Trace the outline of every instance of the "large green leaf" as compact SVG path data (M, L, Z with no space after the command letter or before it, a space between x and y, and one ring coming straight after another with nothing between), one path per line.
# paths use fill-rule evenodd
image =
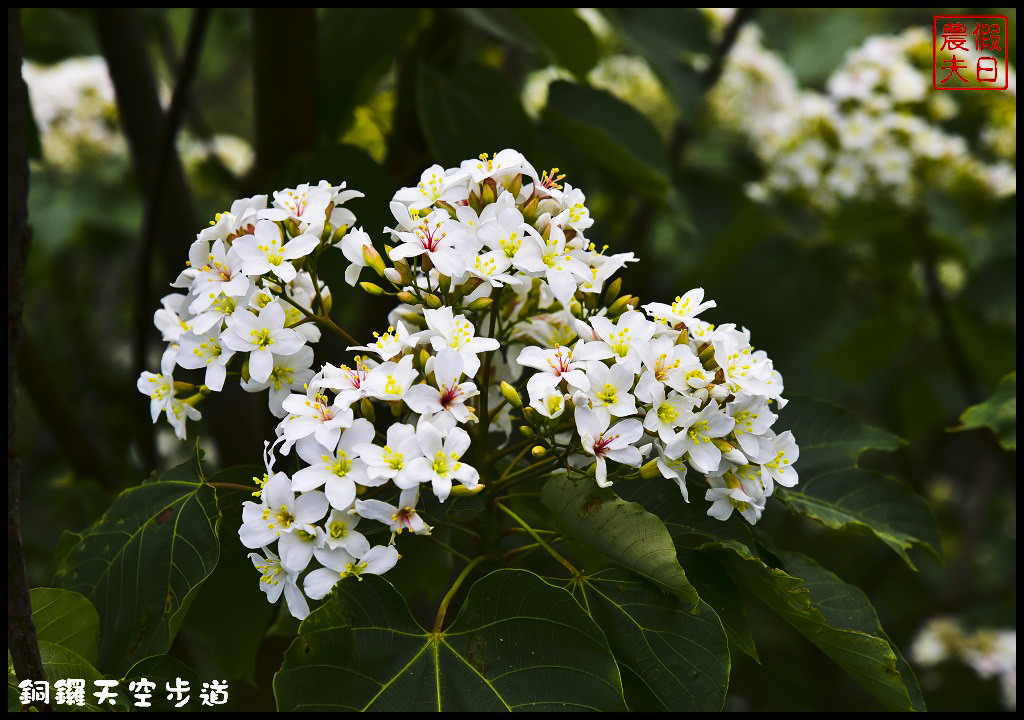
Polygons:
M706 509L710 506L691 489L691 494L697 497L690 503L684 501L675 482L660 478L654 479L618 483L615 487L622 498L638 504L658 517L664 524L674 541L681 547L698 549L708 544L732 549L743 555L757 555L756 543L750 526L735 513L725 522L707 516Z
M119 683L117 705L119 711L132 712L172 712L176 710L193 710L202 703L199 697L202 685L195 671L177 658L167 655L156 655L141 660L129 669ZM150 703L150 707L140 707L138 697L131 691L130 683L144 678L156 685L151 692L152 696L145 701ZM179 678L190 688L185 705L180 708L176 708L178 696L168 699L167 687L177 687Z
M425 136L436 159L445 166L456 166L463 160L477 157L482 153L495 153L506 148L514 148L528 154L534 143L533 128L518 98L518 94L508 79L498 71L484 67L466 67L445 74L421 65L417 92L418 112Z
M675 593L692 607L698 604L699 598L678 561L672 538L661 520L636 503L623 500L610 488L600 489L591 477L572 481L563 470L550 475L542 490L541 500L553 514L563 533L591 547L610 559Z
M679 550L678 560L703 601L707 602L719 616L727 633L737 648L758 661L758 656L743 607L739 590L722 567L703 552L690 550L711 546L731 549L744 556L756 554L756 543L748 525L735 514L725 522L707 516L702 505L685 503L675 483L660 478L635 482L620 482L615 486L623 498L639 504L661 519Z
M506 43L517 45L537 56L564 67L581 78L594 67L598 58L597 42L589 27L572 8L547 8L462 8L455 11L468 21Z
M729 681L730 661L727 639L720 620L712 608L701 601L695 609L675 596L626 571L611 569L573 581L570 585L584 607L605 634L617 661L639 679L646 691L633 698L627 685L626 698L631 710L676 711L717 711L722 709Z
M94 690L94 681L104 678L102 674L90 663L80 655L61 645L45 641L39 641L39 647L44 673L52 689L54 684L60 680L79 679L84 680L86 690L84 706L62 705L54 705L55 709L63 710L88 711L94 711L99 709L92 694ZM55 701L55 695L51 694L51 701ZM104 710L108 705L104 704Z
M557 81L549 87L548 102L543 114L544 121L567 142L577 146L597 165L604 168L623 180L635 185L635 189L661 198L669 186L669 170L666 148L654 125L636 109L607 92L564 81Z
M679 554L680 563L686 568L688 578L697 590L702 600L712 607L719 618L729 638L736 647L756 661L760 662L744 607L742 594L739 588L728 574L727 570L708 553L700 551L681 550Z
M1016 450L1016 375L1015 371L1002 379L991 397L983 402L968 408L960 417L961 427L956 429L972 429L985 426L992 430L1003 447L1010 450Z
M84 594L97 609L103 630L99 645L99 667L119 675L140 658L167 651L199 586L211 574L219 556L217 529L220 518L214 488L202 482L197 457L177 467L148 479L144 484L124 491L98 520L82 534L83 540L70 552L56 572L55 581L58 586Z
M355 107L367 99L384 73L388 70L401 46L420 22L421 12L416 9L336 7L323 9L318 24L319 36L318 57L321 86L326 90L317 97L321 123L330 141L338 140L337 135L347 127L352 118Z
M926 502L908 487L889 477L857 467L857 459L865 449L894 450L903 444L902 440L884 430L862 424L858 419L839 406L806 398L794 398L784 412L800 449L800 457L795 466L800 476L799 484L792 488L778 488L775 493L791 510L808 516L832 528L849 528L873 534L894 550L913 568L907 549L920 545L938 559L941 554L941 543L935 521Z
M95 664L97 660L97 646L99 631L99 617L96 610L86 597L76 592L54 588L32 588L30 594L33 618L38 640L55 643L75 652L91 664Z
M736 581L747 588L830 657L890 710L925 710L924 704L914 676L898 651L888 640L869 601L860 590L845 583L807 557L794 553L777 553L786 566L786 570L769 567L755 557L741 558L738 554L721 552Z
M274 688L279 710L483 711L506 710L625 710L619 674L603 634L568 592L549 585L528 571L505 569L488 574L473 585L458 616L449 629L434 634L417 625L402 597L385 579L368 575L362 582L342 581L328 600L301 624L299 635L286 653L281 671L275 676Z
M273 610L259 586L259 576L248 557L249 549L243 547L238 537L242 502L252 499L249 493L239 490L220 490L225 515L218 529L221 556L215 569L199 590L185 620L185 627L206 638L211 654L224 673L223 679L241 679L252 683L257 652ZM264 468L256 466L239 466L220 471L209 478L209 483L221 482L245 485L251 483L251 478L263 475ZM231 597L231 612L225 612L223 600Z

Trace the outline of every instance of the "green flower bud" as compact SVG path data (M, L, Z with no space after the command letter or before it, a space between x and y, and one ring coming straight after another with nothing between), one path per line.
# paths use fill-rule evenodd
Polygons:
M503 396L509 403L513 407L518 408L522 408L522 401L520 396L516 389L511 385L508 382L502 381L500 385L501 392Z
M387 295L387 292L382 288L374 283L366 282L360 282L359 287L372 296L382 296Z
M363 261L380 276L384 277L385 264L379 253L371 246L364 246L362 250Z

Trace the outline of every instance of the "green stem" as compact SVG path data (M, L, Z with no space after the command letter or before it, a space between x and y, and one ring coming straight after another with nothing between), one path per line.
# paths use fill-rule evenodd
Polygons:
M455 549L432 535L426 535L427 538L444 549L466 562L471 562L471 559L466 555Z
M505 469L500 477L495 481L495 485L497 485L504 481L516 465L530 449L533 444L533 440L525 445Z
M358 341L337 325L333 321L329 316L313 314L290 297L284 292L274 293L282 299L297 309L305 316L309 319L325 327L341 337L353 345L359 345Z
M524 448L528 448L536 443L535 438L527 438L523 440L496 451L491 456L487 458L487 462L493 462L510 453Z
M240 490L252 493L260 488L253 486L247 486L239 484L226 482L212 482L207 484L213 487L231 490Z
M458 523L454 523L446 520L433 519L435 525L446 527L457 530L466 534L478 541L480 540L480 534Z
M433 628L434 634L439 633L445 617L448 608L455 594L468 575L475 567L488 558L486 555L481 555L472 560L462 571L453 584L443 599L439 608Z
M529 479L534 476L534 473L539 474L555 468L560 464L560 460L556 457L545 458L522 469L506 476L504 480L509 483L521 479Z
M493 505L501 510L527 531L550 555L567 569L574 578L578 578L582 575L571 563L544 541L541 537L530 525L508 508L496 501Z

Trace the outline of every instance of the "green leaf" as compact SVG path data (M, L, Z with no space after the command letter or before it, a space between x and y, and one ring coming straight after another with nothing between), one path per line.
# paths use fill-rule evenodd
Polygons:
M593 478L571 481L563 470L550 475L542 491L541 498L546 507L551 511L564 534L581 542L621 565L651 580L663 588L675 593L692 606L696 606L700 599L677 560L675 546L663 522L636 503L622 500L609 488L599 488Z
M166 655L155 655L141 660L131 667L122 678L118 688L119 692L118 702L123 711L144 712L166 712L176 710L174 702L167 699L166 685L176 686L178 677L188 685L190 690L188 703L180 710L188 710L201 703L198 695L202 685L195 671L176 657ZM129 691L129 683L144 678L156 685L149 700L151 707L137 707L137 698Z
M81 542L82 538L80 534L72 532L68 530L63 530L58 540L54 553L54 562L56 566L60 566L69 553Z
M564 710L625 710L619 673L604 636L570 594L523 570L502 569L486 575L473 585L456 620L444 632L430 633L416 623L403 599L385 579L370 575L361 582L343 580L324 604L303 621L298 637L285 654L283 665L274 680L274 691L280 711L372 710L414 712L419 711Z
M605 634L616 659L642 682L647 690L639 695L646 700L642 709L656 711L718 711L722 709L729 681L730 661L727 638L719 618L709 605L701 601L695 609L673 594L667 593L626 571L611 569L580 579L573 587L583 606ZM632 711L641 709L626 687L626 700Z
M57 680L64 679L82 679L86 680L87 696L92 687L92 682L103 677L101 673L90 663L80 655L61 645L46 641L40 641L39 645L41 658L45 675L52 687Z
M681 565L685 567L688 578L697 590L701 597L717 614L729 638L736 647L756 661L760 662L747 618L740 589L730 577L724 567L707 553L696 551L681 551L679 556Z
M695 53L710 54L713 50L709 35L709 27L706 17L697 8L634 8L620 8L605 11L616 29L620 31L636 52L646 58L674 99L684 117L690 124L699 107L702 99L701 77L691 61Z
M99 667L114 673L123 672L141 657L164 652L169 647L199 586L211 574L219 556L217 529L220 518L214 489L200 480L197 457L121 493L104 514L82 534L83 538L58 569L54 582L61 587L83 593L97 609L103 630L99 646Z
M598 58L598 50L597 41L589 27L573 8L550 7L538 8L523 7L512 10L533 33L547 50L553 62L564 67L581 79L596 65Z
M757 556L756 543L750 527L737 513L724 522L706 515L708 505L698 498L688 504L682 497L676 484L666 479L654 479L618 483L615 487L623 499L637 503L661 519L674 541L682 547L697 549L710 545L734 550L744 556ZM691 487L690 493L696 495Z
M97 646L99 631L99 617L96 610L86 597L76 592L53 588L32 588L30 594L33 618L38 639L60 645L75 652L91 664L95 664L97 659Z
M795 466L799 473L799 484L792 488L778 488L775 493L792 511L806 515L825 525L836 529L849 528L873 534L900 555L910 567L915 568L906 550L918 544L938 559L941 555L941 543L935 521L926 502L908 487L889 477L856 467L857 459L865 449L893 450L901 446L903 441L885 430L865 425L841 407L828 403L807 398L794 398L784 412L800 449L800 457Z
M657 197L663 196L669 185L669 170L666 148L654 125L636 109L607 92L558 80L549 87L548 101L543 116L545 123L552 128L567 142L579 147L591 161L626 181L636 185L636 189Z
M994 432L1002 447L1016 451L1016 375L1015 371L1002 379L991 397L982 403L969 407L960 417L961 426L958 430L974 429L980 427L988 427Z
M371 8L337 7L322 10L318 23L319 37L318 54L320 85L326 90L317 97L322 126L330 141L335 139L351 122L355 108L367 100L407 39L420 22L421 14L419 10L404 8Z
M241 503L253 498L244 491L220 490L225 506L223 519L218 529L220 560L212 573L200 588L185 620L185 627L207 639L212 656L224 673L222 679L241 679L253 683L257 652L274 608L259 587L259 576L248 557L250 550L242 546L237 535L241 522ZM251 483L251 477L263 475L264 468L256 466L237 466L220 471L209 478L209 483L222 482L246 485Z
M522 106L517 92L508 79L498 71L484 67L466 67L447 73L437 72L426 66L420 66L417 100L418 112L425 137L435 158L445 166L456 166L463 160L476 157L483 153L495 153L506 148L514 148L528 154L534 143L533 127Z
M826 654L863 686L890 711L925 710L916 680L896 648L888 641L868 600L860 590L846 583L805 556L795 553L779 552L787 570L772 568L752 556L744 559L733 553L721 553L737 582L752 592Z
M519 46L536 57L564 67L581 79L594 67L598 58L597 41L586 22L571 8L549 8L461 8L454 11L470 23L508 44Z

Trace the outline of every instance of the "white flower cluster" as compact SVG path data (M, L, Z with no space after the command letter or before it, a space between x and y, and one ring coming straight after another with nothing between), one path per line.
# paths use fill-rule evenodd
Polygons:
M770 406L782 407L783 380L764 351L752 349L748 332L729 324L716 327L696 317L716 303L704 301L704 290L697 287L669 304L651 303L643 306L646 314L629 309L614 321L599 313L573 323L579 339L573 347L527 347L519 354L518 363L539 370L526 382L532 409L554 421L571 405L580 448L567 459L576 467L596 462L594 473L599 486L611 485L605 460L638 468L648 454L655 456L640 475L661 475L676 482L685 500L689 501L686 479L688 466L704 477L709 515L724 521L737 509L750 524L757 523L776 484L792 488L799 480L793 465L800 453L791 432L776 434L770 429L777 417Z
M946 617L932 618L920 631L910 649L912 659L921 666L930 667L948 660L957 659L967 664L983 679L999 677L1003 703L1010 710L1016 709L1016 631L984 629L969 632L956 620Z
M720 121L746 136L766 168L766 176L748 189L757 200L779 195L796 195L827 212L850 200L891 199L904 207L915 202L926 185L951 189L967 183L996 198L1015 195L1015 78L1010 70L1012 90L996 100L980 137L992 160L982 161L963 136L944 130L940 123L957 112L957 104L944 94L931 92L931 34L914 27L897 36L874 36L848 54L844 62L828 80L825 93L802 90L784 61L761 45L758 29L751 25L742 29L712 96L713 111Z
M45 66L26 61L21 69L28 88L33 114L39 131L43 154L47 160L60 166L72 168L97 155L126 154L126 144L118 129L114 90L103 57L96 56L72 58L51 66Z
M481 471L490 471L486 442L493 437L511 438L513 412L522 416L526 436L536 439L535 458L544 456L579 475L593 474L602 487L619 478L662 475L675 481L687 499L687 465L705 477L711 516L725 520L736 508L750 524L758 520L775 485L795 485L798 450L791 433L773 434L771 403L781 406L782 380L763 351L751 348L748 333L729 324L716 328L696 317L715 303L703 301L703 289L692 290L668 305L651 303L638 313L634 296L617 297L620 281L608 282L634 255L599 252L584 236L592 221L582 192L565 183L555 170L539 175L520 153L509 149L450 168L428 167L417 186L399 189L390 205L396 224L389 229L388 266L364 232L350 232L341 242L352 285L366 266L392 286L390 291L368 281L359 284L372 295L394 295L401 303L390 315L391 328L357 350L352 366L329 364L281 402L284 416L266 457L267 473L257 502L245 503L240 537L262 574L261 585L273 602L283 593L293 615L308 613L306 598L322 599L341 578L386 572L400 559L394 544L399 533L428 534L431 529L420 515L420 489L426 484L438 501L482 490ZM390 544L372 546L364 534L366 520L384 524L391 533ZM290 475L273 469L277 456L295 451L301 468ZM393 422L383 430L374 426L385 408ZM526 408L513 383L529 393Z
M153 422L164 413L180 439L184 439L186 419L199 419L196 403L207 393L221 391L233 360L243 389L249 392L269 391L269 410L279 418L287 414L282 402L294 390L301 390L312 377L313 350L307 345L319 341L321 331L311 320L326 312L330 297L329 289L307 270L295 268L328 247L342 243L356 216L342 204L363 194L321 181L318 185L304 185L275 193L269 206L266 194L235 201L230 210L219 214L191 245L187 266L172 285L184 291L165 296L153 319L167 346L161 357L159 373L143 372L137 383L139 391L150 397ZM175 366L190 370L206 369L202 385L174 381Z

